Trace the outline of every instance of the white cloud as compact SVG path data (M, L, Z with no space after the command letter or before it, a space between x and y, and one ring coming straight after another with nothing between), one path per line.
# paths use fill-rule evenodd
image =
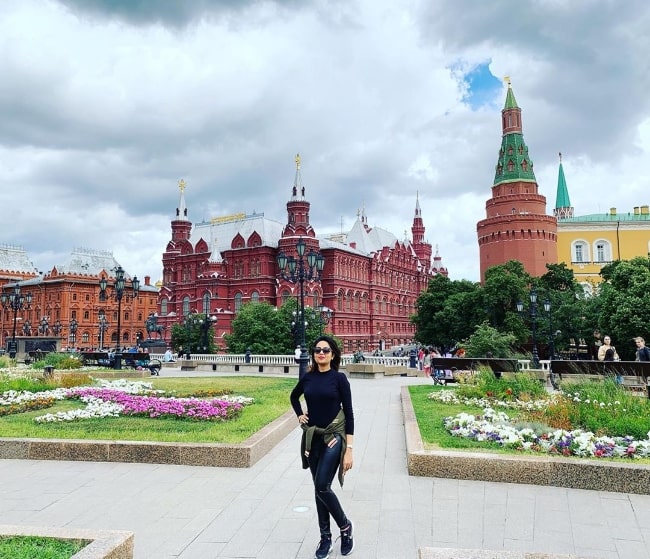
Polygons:
M623 11L613 3L601 3L595 8L565 1L517 3L505 0L473 5L449 0L393 3L387 0L238 2L204 0L181 5L153 2L7 0L0 5L0 58L4 75L0 91L0 168L5 184L0 191L0 203L11 211L0 241L23 245L41 270L66 260L75 245L112 251L131 275L160 277L161 255L170 236L169 223L178 202L177 180L185 178L190 218L196 221L216 215L257 210L283 222L293 178L295 152L303 156L303 177L312 206L311 219L319 234L351 226L358 208L365 205L369 223L391 230L400 238L410 229L418 190L429 241L437 246L453 278L479 279L476 222L484 218L501 137L500 113L506 90L476 111L465 103L464 73L489 60L494 76L510 75L523 118L525 136L549 214L555 201L558 154L561 150L571 198L578 214L606 211L613 205L623 212L646 202L650 142L648 36L650 9L640 0L629 2Z

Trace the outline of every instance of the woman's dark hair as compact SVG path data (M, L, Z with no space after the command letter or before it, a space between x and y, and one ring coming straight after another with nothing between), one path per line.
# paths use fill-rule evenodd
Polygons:
M336 341L330 336L322 335L315 340L312 346L310 353L312 361L309 373L310 372L318 372L318 366L314 357L314 348L318 342L324 341L328 343L332 351L332 355L331 368L338 371L339 369L341 357L341 351Z
M615 350L611 348L610 348L606 350L604 357L604 361L614 361L615 355Z

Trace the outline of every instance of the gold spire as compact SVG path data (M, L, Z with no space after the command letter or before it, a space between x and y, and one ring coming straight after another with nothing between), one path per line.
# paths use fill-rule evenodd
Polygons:
M511 87L511 80L509 76L504 76L503 81L508 84L508 87Z
M178 184L179 190L182 192L180 193L184 193L185 187L186 189L186 184L184 180L182 179L181 179Z
M295 158L296 168L296 170L300 170L301 162L301 158L299 154L300 153L298 153Z

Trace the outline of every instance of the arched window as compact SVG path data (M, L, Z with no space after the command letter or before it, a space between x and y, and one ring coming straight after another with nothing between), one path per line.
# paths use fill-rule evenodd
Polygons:
M586 242L582 241L577 241L573 243L572 260L577 263L583 263L589 261L588 246Z
M161 302L161 314L162 316L166 316L168 313L168 300L166 299L162 299Z
M202 306L203 310L202 309L203 314L208 315L210 314L210 297L209 293L206 292L203 296L202 302Z
M183 316L187 317L190 313L190 300L189 296L185 296L183 299L182 306L182 310Z
M236 293L234 299L235 307L235 311L236 313L240 311L242 303L242 294L240 293Z
M611 252L611 246L608 240L601 239L594 242L594 261L598 263L606 263L612 261Z
M288 301L290 297L290 292L286 289L281 292L281 300L283 305Z
M259 292L255 291L254 290L251 294L251 302L257 303L258 301L259 303Z

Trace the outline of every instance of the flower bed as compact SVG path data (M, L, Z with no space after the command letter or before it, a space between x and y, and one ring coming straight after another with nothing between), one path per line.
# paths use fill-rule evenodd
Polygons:
M444 420L445 428L454 436L479 441L487 441L510 449L568 456L604 458L613 457L646 458L650 457L650 431L645 440L637 440L629 436L609 436L597 435L592 432L580 429L571 430L553 429L540 433L529 427L518 427L504 411L495 411L495 407L517 410L539 410L548 406L559 398L565 398L602 409L616 409L621 407L620 401L600 402L587 399L581 402L579 393L552 395L548 398L531 401L511 400L488 398L461 398L452 389L431 393L428 397L443 403L461 404L482 407L482 416L464 412Z
M8 391L0 395L0 414L16 413L48 406L57 401L76 399L86 404L83 408L39 416L34 419L38 423L69 421L125 415L158 418L170 417L200 421L223 421L236 417L244 405L252 403L252 398L236 397L222 395L214 398L185 398L165 397L153 389L151 383L141 382L132 382L123 379L112 381L99 380L100 387L85 387L63 388L37 392L21 391Z

